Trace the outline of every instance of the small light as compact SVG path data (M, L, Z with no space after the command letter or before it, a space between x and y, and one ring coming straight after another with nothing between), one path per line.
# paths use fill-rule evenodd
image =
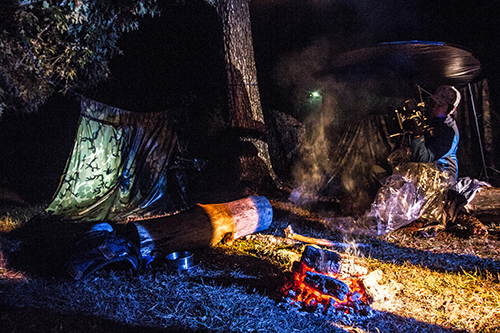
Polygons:
M318 91L314 91L311 93L311 97L316 98L322 97L321 96L321 95Z

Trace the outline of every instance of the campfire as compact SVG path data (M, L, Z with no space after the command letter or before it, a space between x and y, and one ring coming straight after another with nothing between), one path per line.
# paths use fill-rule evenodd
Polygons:
M287 303L302 310L311 312L320 311L326 314L336 314L341 313L353 315L371 316L373 312L370 306L371 299L363 282L363 277L366 273L366 269L358 269L353 274L352 269L345 269L341 255L333 251L325 250L315 246L307 245L300 260L293 263L291 276L286 279L281 291Z

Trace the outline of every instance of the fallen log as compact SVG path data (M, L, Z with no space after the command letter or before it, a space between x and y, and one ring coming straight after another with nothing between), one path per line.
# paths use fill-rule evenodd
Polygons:
M188 210L174 215L134 221L134 223L144 228L153 240L155 250L160 250L166 252L193 250L199 248L217 245L222 241L229 242L244 236L267 229L272 221L273 214L272 207L267 198L260 196L252 196L247 198L225 203L211 204L199 204Z
M483 216L488 217L492 217L495 221L500 214L500 188L496 187L484 187L479 191L478 191L470 202L465 205L465 210L475 216L480 216L482 221Z

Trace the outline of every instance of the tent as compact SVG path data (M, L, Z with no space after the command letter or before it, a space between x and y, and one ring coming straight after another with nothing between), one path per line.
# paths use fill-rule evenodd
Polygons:
M72 153L67 162L66 168L53 200L44 212L52 217L67 221L118 221L138 216L145 216L155 214L172 214L189 208L192 204L187 193L186 160L182 158L182 151L176 131L176 121L166 112L139 113L127 111L82 97L80 119Z

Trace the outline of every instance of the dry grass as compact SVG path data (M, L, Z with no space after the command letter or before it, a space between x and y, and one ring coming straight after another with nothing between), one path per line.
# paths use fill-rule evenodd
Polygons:
M423 238L398 231L383 239L360 239L367 247L348 250L353 254L363 257L368 263L370 270L380 269L383 273L382 286L388 287L389 295L383 300L372 305L377 314L370 318L340 316L333 318L317 313L300 312L290 308L283 303L277 290L293 261L299 258L304 245L284 238L284 229L289 224L293 225L295 232L313 237L345 241L341 236L322 226L320 216L273 201L276 216L270 228L264 232L237 240L232 244L197 251L198 266L188 273L174 274L161 270L146 270L134 275L126 272L106 273L89 281L75 282L68 279L31 276L21 279L9 275L15 272L4 258L0 262L0 324L5 332L82 332L137 331L204 332L443 332L496 332L500 330L499 242L494 234L481 238L463 238L444 233L432 238ZM29 214L14 211L0 219L0 226L5 233L26 221Z
M0 224L0 233L6 233L11 231L15 229L19 224L19 220L17 220L11 217L9 213L5 214L7 215L1 217Z
M0 234L7 233L17 228L37 214L43 210L45 206L43 203L38 205L30 206L18 206L14 205L0 206Z
M440 272L417 265L407 264L399 265L374 262L372 267L379 267L384 273L385 279L399 282L403 287L397 295L398 304L392 308L385 309L401 316L446 327L465 329L471 332L495 332L499 329L500 319L500 288L497 278L488 273L484 274L463 272L462 273Z

